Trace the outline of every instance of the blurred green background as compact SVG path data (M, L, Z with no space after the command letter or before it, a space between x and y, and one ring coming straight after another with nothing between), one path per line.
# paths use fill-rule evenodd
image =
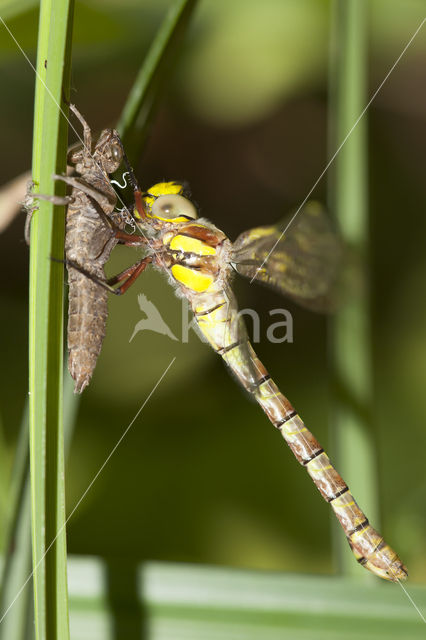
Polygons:
M236 385L217 356L192 333L187 345L153 333L141 332L129 343L135 325L142 317L136 294L143 292L155 304L174 333L181 336L182 306L163 276L149 270L123 299L111 299L107 335L93 380L82 397L68 463L67 482L68 511L72 509L174 356L174 364L68 524L68 549L71 554L94 554L110 559L186 561L299 572L332 572L330 513L317 492L263 414ZM327 163L327 74L329 53L330 3L324 0L201 1L158 108L147 147L134 168L144 187L163 179L188 179L201 212L233 239L246 228L274 222L301 203ZM426 331L425 173L426 95L424 76L426 34L423 28L368 110L370 213L374 430L383 532L407 564L413 581L426 581L426 479L424 471L425 431ZM170 3L165 1L100 1L76 2L71 97L96 132L115 123L147 49ZM333 402L327 374L327 319L300 309L273 293L242 280L234 280L240 306L256 308L261 317L260 357L323 445L328 446L328 413ZM1 510L7 502L7 483L27 392L27 312L28 250L23 240L23 213L1 234L0 395ZM6 182L31 167L34 73L4 29L0 26L1 126L1 182ZM369 20L369 96L376 89L424 17L423 0L371 0ZM13 3L2 2L0 13L34 63L38 17L36 4L28 2L28 11L15 17ZM270 344L266 339L270 309L285 307L292 312L294 324L294 343ZM108 267L110 275L136 260L135 251L118 247ZM312 196L326 202L327 176L319 184Z

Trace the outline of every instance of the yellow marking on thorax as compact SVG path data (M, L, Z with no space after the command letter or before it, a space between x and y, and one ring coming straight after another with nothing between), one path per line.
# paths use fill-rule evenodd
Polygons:
M205 274L179 264L176 264L171 267L171 271L174 278L188 288L199 293L207 290L214 280L213 276L209 274Z
M176 235L171 241L169 246L173 250L178 250L188 253L194 253L201 256L214 255L216 254L216 250L201 240L189 236L181 235Z

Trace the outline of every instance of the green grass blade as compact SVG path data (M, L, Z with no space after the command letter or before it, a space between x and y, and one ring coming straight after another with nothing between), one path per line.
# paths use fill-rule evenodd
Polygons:
M31 597L31 581L27 581L31 573L31 542L30 481L29 474L26 474L19 503L19 511L13 531L13 551L9 550L6 560L3 577L1 596L0 617L5 616L0 625L0 640L24 640L27 636L27 623L29 610L32 606Z
M9 487L11 480L13 480L6 435L4 427L3 418L0 411L0 518L3 525L0 530L0 548L4 548L7 546L8 532L13 512L10 507L9 494Z
M371 407L370 316L369 302L365 293L355 294L345 304L332 321L331 344L331 355L335 394L334 398L333 435L338 466L357 499L374 526L378 526L376 475L374 471L374 447L370 417ZM332 137L330 156L334 153L352 128L367 103L366 91L367 79L366 4L364 0L335 0L333 7L333 37L334 49L331 70L333 81L330 100ZM365 267L368 242L366 115L356 126L338 154L335 161L330 203L345 241L357 253ZM346 574L368 577L368 573L357 565L348 549L346 541L339 531L335 538L338 563Z
M19 509L29 468L28 435L28 402L26 402L24 412L19 431L19 436L12 468L7 484L7 508L3 518L4 542L3 546L6 556L12 547ZM7 556L6 558L2 573L2 583L0 589L0 612L2 609L2 591L5 579L5 574L7 567Z
M32 606L30 585L27 581L31 571L30 481L29 472L28 433L28 403L23 414L8 494L8 511L4 522L5 530L4 561L0 594L0 618L5 616L0 625L0 640L22 640L26 637L28 614L29 607ZM23 584L26 588L20 594Z
M65 509L62 408L63 266L51 261L51 257L62 258L64 242L64 214L50 203L40 201L40 208L34 217L31 232L30 279L30 448L33 558L36 639L58 638L69 638L66 569ZM73 1L69 0L46 0L41 2L40 13L34 124L33 175L37 191L44 193L64 192L64 186L54 184L51 174L64 172L66 167L67 123L58 106L69 93L70 61Z
M0 595L0 620L7 611L7 614L0 625L0 640L23 640L27 638L28 628L28 620L34 619L30 612L33 607L31 600L31 583L28 579L31 573L31 512L28 443L28 406L26 406L22 420L19 442L17 447L8 498L9 509L8 514L10 522L5 523L6 535L5 554ZM70 376L66 375L64 381L64 427L65 457L69 449L76 421L79 402L79 397L74 394L74 382Z
M144 142L150 118L159 90L159 84L164 78L174 58L188 26L189 22L198 0L176 0L166 16L146 56L131 90L117 125L117 129L121 136L129 158L135 158Z
M7 614L0 626L0 638L6 640L21 640L24 636L24 623L29 602L29 589L21 594L14 605L8 611L9 607L26 581L31 571L30 508L29 462L28 441L28 404L26 404L20 427L20 433L13 466L10 485L8 489L8 510L5 516L4 525L5 533L4 556L0 594L0 618Z

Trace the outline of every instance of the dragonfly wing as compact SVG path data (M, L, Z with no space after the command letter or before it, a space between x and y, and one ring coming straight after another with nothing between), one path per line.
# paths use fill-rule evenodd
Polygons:
M239 236L234 244L231 261L236 271L242 275L268 285L293 299L300 304L312 309L324 311L330 306L341 256L341 242L323 208L317 202L309 202L300 211L294 219L290 217L287 222L274 226L256 228L245 232Z

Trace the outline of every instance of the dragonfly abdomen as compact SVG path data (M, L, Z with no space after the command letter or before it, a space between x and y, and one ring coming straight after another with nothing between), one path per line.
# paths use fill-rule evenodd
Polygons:
M345 482L331 463L327 454L285 397L269 377L260 384L254 392L256 399L289 446L299 463L304 466L323 497L331 506L347 537L350 546L358 562L380 577L393 581L407 578L407 572L400 559L379 533L370 525L365 515L358 505ZM266 371L250 345L254 365L260 376L264 377Z
M213 347L222 357L243 386L253 395L268 417L272 424L278 429L300 464L304 466L323 497L331 506L347 537L350 546L358 562L378 576L393 581L406 578L407 571L397 555L378 532L370 525L365 515L356 502L348 487L315 437L308 429L289 401L280 391L267 372L244 333L238 320L236 306L231 292L217 291L214 295L198 297L193 309L200 329Z

